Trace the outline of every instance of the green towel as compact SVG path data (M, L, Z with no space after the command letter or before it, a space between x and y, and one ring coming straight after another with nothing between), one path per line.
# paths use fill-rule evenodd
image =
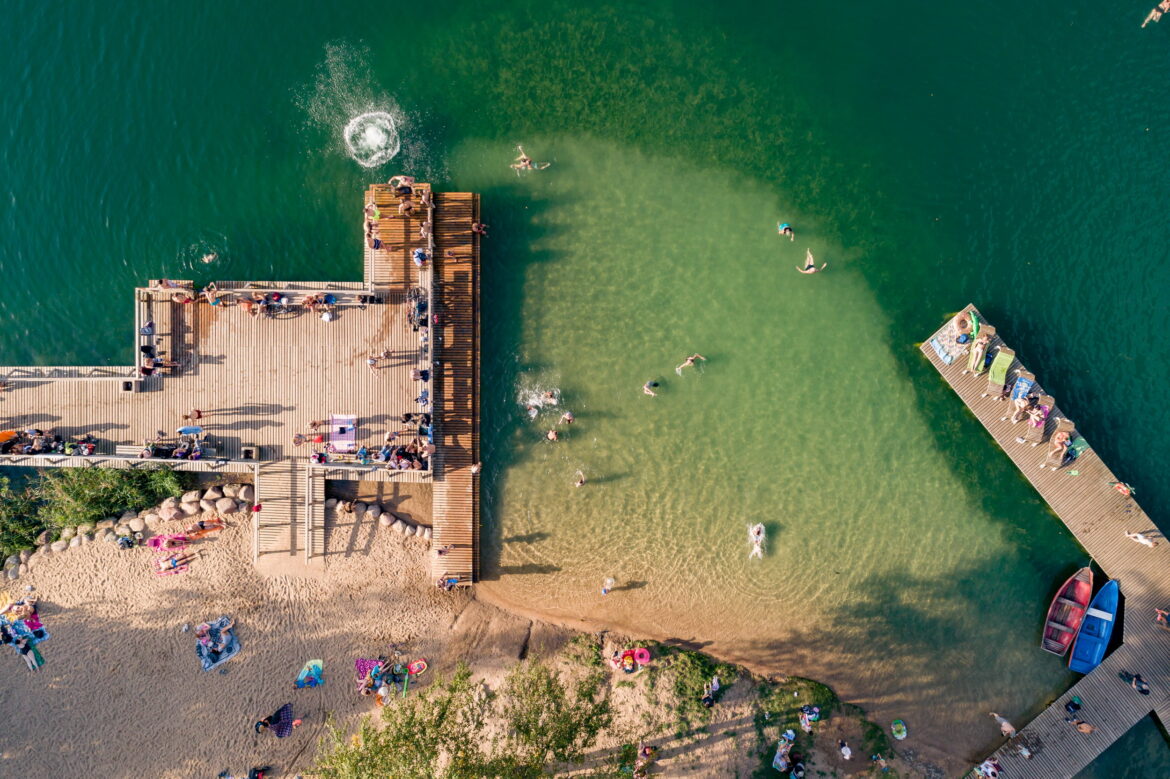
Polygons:
M1014 354L1000 350L997 353L990 367L988 377L989 383L1001 386L1007 385L1007 374L1014 360Z

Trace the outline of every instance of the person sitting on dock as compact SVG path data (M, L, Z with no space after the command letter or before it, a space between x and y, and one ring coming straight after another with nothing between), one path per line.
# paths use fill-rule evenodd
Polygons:
M1023 420L1028 415L1036 400L1034 396L1017 397L1013 402L1014 406L1014 410L1010 417L1011 424L1016 424Z
M364 208L364 213L367 219L372 219L376 220L381 218L381 214L380 210L374 201L369 201Z
M421 206L427 209L433 209L434 207L433 195L430 189L423 189L420 194L419 202Z
M404 196L400 198L398 210L398 214L401 215L410 216L414 210L414 204L409 196Z
M1140 532L1125 532L1125 537L1135 542L1146 546L1152 548L1157 546L1159 542L1152 539Z
M472 233L483 237L488 237L487 231L488 225L480 222L474 222L472 225Z

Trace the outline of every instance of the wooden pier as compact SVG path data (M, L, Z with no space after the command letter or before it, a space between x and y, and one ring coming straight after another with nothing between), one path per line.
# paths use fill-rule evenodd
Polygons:
M400 215L397 197L387 184L369 187L361 204L374 202L381 208L374 225L382 245L364 248L365 278L349 282L218 281L222 304L175 301L196 292L189 282L153 283L134 291L135 328L128 336L136 361L150 348L171 365L142 377L137 365L74 367L0 366L0 429L52 428L67 439L89 434L97 440L97 452L86 457L57 454L2 454L0 466L146 468L167 466L190 471L245 474L254 480L259 511L253 514L254 552L260 566L274 572L319 575L327 558L324 502L328 481L436 483L433 536L457 547L441 561L466 585L477 577L478 495L468 469L478 456L478 238L471 230L479 196L464 193L431 194L429 184L415 184L414 212ZM398 433L398 444L409 443L417 424L402 424L403 413L431 413L434 451L424 469L395 470L350 454L331 454L329 463L310 464L308 454L324 447L308 423L336 415L356 415L356 445L377 454L388 432ZM173 440L178 426L201 425L210 442L202 461L140 459L144 441L164 434ZM273 293L290 305L252 318L238 302ZM442 267L451 274L436 284L433 258L418 267L411 256L420 247L432 258L441 249L454 249L455 257ZM330 295L333 317L325 321L301 302L309 295ZM366 223L355 197L355 240ZM201 409L204 418L188 423L180 416ZM434 200L431 208L420 204L422 191ZM369 356L378 356L373 370L366 364ZM441 309L438 325L428 320ZM418 317L419 299L427 309ZM473 369L475 382L463 381Z
M1075 430L1075 425L1059 407L1059 392L1036 385L1030 394L1051 394L1057 400L1037 436L1024 437L1027 421L1011 424L1012 404L990 385L987 372L967 372L968 346L954 344L958 319L979 313L970 305L924 342L921 350L1109 577L1118 580L1124 601L1123 642L1091 673L1084 677L992 755L1003 768L1002 776L1042 779L1074 776L1134 725L1152 712L1170 729L1170 633L1154 622L1154 609L1170 605L1170 542L1150 548L1126 538L1124 532L1156 532L1156 526L1133 499L1114 487L1123 481L1113 474ZM1051 436L1058 428L1070 431L1080 453L1074 460L1054 467L1045 463ZM1097 728L1085 736L1065 721L1064 704L1075 694L1084 702L1079 717ZM1013 359L1007 375L1008 389L1025 369L996 331L986 349L992 359L1001 349ZM1122 671L1141 674L1150 684L1151 695L1140 695L1117 676ZM1036 604L1036 652L1040 652L1040 632L1047 602Z

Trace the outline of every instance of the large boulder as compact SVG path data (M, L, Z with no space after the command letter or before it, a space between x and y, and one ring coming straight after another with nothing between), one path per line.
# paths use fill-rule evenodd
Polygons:
M159 519L165 521L171 521L179 517L185 516L179 505L160 508L158 515Z
M168 497L160 504L160 508L164 508L171 507L178 509L180 502L178 498L174 497Z
M200 513L201 510L199 502L183 502L180 506L182 513L186 516L193 516Z
M75 536L69 540L69 544L68 544L70 548L74 548L79 547L82 543L82 536Z
M16 566L22 562L19 556L15 554L9 556L5 561L4 566L5 568Z
M76 531L77 535L83 535L88 533L92 533L95 528L95 524L84 523L77 526Z
M414 535L417 527L409 523L404 522L403 534L408 537Z
M204 500L214 501L224 497L225 493L219 486L214 486L207 489L202 496Z
M53 542L48 547L55 553L59 553L69 549L69 541L61 539Z
M122 536L129 535L130 531L128 525L121 523L115 526L114 531L118 536Z
M34 551L30 549L22 549L19 553L19 561L22 563L27 563Z
M230 497L222 497L214 502L215 511L221 514L229 514L234 513L237 509L236 501Z
M89 543L94 541L94 535L91 533L86 533L79 536L83 543Z
M67 541L72 538L76 535L76 531L74 527L69 526L62 528L59 538Z
M112 529L117 524L118 524L116 520L112 519L107 519L96 522L95 529L99 530Z
M27 564L23 564L18 567L19 574L22 576L26 575L29 571L29 567Z
M44 545L49 543L52 534L50 530L46 530L38 534L35 541L37 545Z
M124 522L128 522L133 519L139 516L138 512L133 510L124 511L120 518Z
M16 580L20 576L18 569L13 568L8 570L7 568L6 575L9 580Z
M184 493L181 499L182 503L198 502L202 496L202 492L199 490L192 490Z
M377 504L371 504L366 510L366 512L371 518L376 519L382 514L382 508Z
M255 488L251 485L244 485L239 492L239 497L240 501L245 503L250 504L255 502Z
M339 501L335 498L329 498L325 501L324 505L326 509L332 509L336 507Z
M222 487L223 495L227 497L237 497L241 488L241 485L235 484L227 484Z
M156 511L153 510L142 515L142 518L148 527L158 523L160 520L160 514Z
M422 527L422 534L425 539L430 540L432 537L432 527Z
M136 532L143 532L146 528L145 521L140 517L137 516L128 520L127 524L131 531Z
M198 502L199 509L203 512L211 512L215 511L215 501L205 498Z
M100 537L102 541L107 542L112 542L116 540L117 536L113 530L104 530L100 532Z
M355 502L353 505L353 510L356 515L361 515L365 513L367 509L367 505L362 502Z
M404 533L405 527L405 523L400 519L395 518L393 522L390 527L395 531L401 534Z
M382 514L378 520L381 525L385 527L391 526L395 521L394 517L389 514Z

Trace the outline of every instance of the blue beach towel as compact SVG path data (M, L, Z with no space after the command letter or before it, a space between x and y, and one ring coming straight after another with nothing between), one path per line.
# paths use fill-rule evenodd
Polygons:
M218 667L236 655L242 647L233 629L229 642L222 652L216 652L197 639L196 652L204 671L210 671ZM210 628L208 634L213 645L219 643L221 630L230 621L228 617L224 616L209 624Z
M1019 376L1016 380L1011 393L1011 399L1014 400L1026 398L1035 386L1036 382L1033 379L1026 376Z
M953 364L955 357L946 350L936 337L931 339L930 344L941 360L947 365Z

